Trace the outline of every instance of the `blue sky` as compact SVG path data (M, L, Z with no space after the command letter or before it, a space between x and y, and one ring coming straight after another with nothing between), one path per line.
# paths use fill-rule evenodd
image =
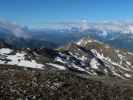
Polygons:
M79 21L85 19L92 22L103 21L114 21L118 20L127 21L132 21L133 19L133 0L0 0L0 19L3 19L15 22L19 24L33 26L40 25L44 23L51 22L59 22L70 21L68 22L75 21Z

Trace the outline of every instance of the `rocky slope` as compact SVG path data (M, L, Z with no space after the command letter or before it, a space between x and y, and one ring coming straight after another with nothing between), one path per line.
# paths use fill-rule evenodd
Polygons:
M65 73L61 71L54 71L52 72L48 70L33 69L15 66L7 65L0 65L0 99L3 100L89 100L132 100L133 94L133 85L132 87L133 82L130 81L117 79L107 78L90 77L89 79L85 79L76 76L71 73Z
M84 38L79 41L75 43L72 43L61 48L54 50L45 48L35 49L25 48L27 49L13 49L7 44L3 42L0 43L0 99L3 100L62 100L119 100L133 100L133 63L132 59L133 57L133 53L129 52L125 50L117 49L113 48L108 45L90 38Z

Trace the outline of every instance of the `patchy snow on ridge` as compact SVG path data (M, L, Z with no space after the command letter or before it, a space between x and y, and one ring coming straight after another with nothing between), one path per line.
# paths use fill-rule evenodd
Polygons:
M130 74L126 73L125 72L125 77L130 78L132 76Z
M91 58L90 64L93 69L98 69L99 64L94 57L92 60Z
M1 49L0 50L0 54L8 54L12 52L12 50L7 48L3 48Z
M81 45L86 45L88 43L94 42L91 40L87 40L87 41L83 39L82 39L75 44L79 45L83 46Z
M72 62L72 67L81 71L87 72L86 71L86 70L78 66L73 63Z
M60 58L61 57L57 57L56 56L55 61L60 62L64 64L67 63Z
M49 65L53 67L57 68L61 70L65 70L67 69L63 66L58 64L51 63L47 63L47 65Z
M30 60L26 60L25 57L26 53L24 52L19 52L21 53L17 52L16 54L9 54L12 53L13 50L5 48L1 48L3 49L0 49L0 56L1 60L0 58L0 64L14 65L26 67L34 68L38 68L42 69L44 65L40 64L38 64L35 60L31 60L30 62Z

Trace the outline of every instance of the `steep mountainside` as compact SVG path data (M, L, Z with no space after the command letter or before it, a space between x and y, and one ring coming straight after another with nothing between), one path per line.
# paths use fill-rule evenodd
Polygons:
M60 48L57 50L53 50L44 48L38 49L20 49L12 50L14 49L4 48L0 49L0 55L1 59L0 60L0 64L16 65L21 66L36 68L58 70L68 71L73 72L78 75L81 75L82 77L95 76L107 76L116 77L124 79L132 79L133 77L133 53L125 51L126 50L116 49L115 49L101 42L89 38L85 38L76 43L72 43L62 48Z

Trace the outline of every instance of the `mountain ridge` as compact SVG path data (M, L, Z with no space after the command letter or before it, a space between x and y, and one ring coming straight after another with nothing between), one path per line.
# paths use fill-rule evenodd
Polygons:
M72 43L66 46L61 49L61 48L54 50L45 48L31 49L30 48L26 49L16 49L16 50L5 48L0 49L0 52L2 59L0 59L0 63L2 64L13 65L23 66L37 68L53 70L71 71L77 74L86 75L88 78L89 74L91 76L103 76L116 77L124 79L132 79L133 77L133 70L132 65L133 67L133 60L132 62L133 57L133 53L129 52L126 52L122 50L118 49L111 48L110 46L96 40L88 38L84 38L75 44L76 43Z

